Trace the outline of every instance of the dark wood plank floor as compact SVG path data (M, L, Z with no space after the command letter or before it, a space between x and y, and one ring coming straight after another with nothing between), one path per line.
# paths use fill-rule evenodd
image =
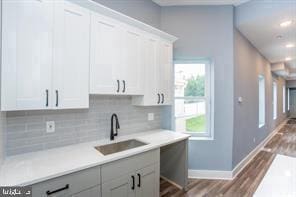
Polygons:
M277 154L280 154L289 156L296 157L296 120L292 120L287 122L279 131L266 145L263 150L258 153L255 157L237 177L231 181L223 180L190 179L187 192L182 191L173 185L169 183L162 179L160 181L160 197L219 197L223 196L228 197L250 197L253 195L263 178L271 164Z

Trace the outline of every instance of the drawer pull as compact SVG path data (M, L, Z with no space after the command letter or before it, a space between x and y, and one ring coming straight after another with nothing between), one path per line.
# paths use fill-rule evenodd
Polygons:
M134 190L135 190L135 176L134 175L130 176L132 177L132 185L131 189Z
M66 184L65 187L57 189L58 190L51 191L47 190L49 191L46 191L46 193L48 196L53 194L56 193L61 192L61 191L69 189L69 184Z
M140 187L141 187L141 176L138 172L137 176L138 174L138 182L137 186Z

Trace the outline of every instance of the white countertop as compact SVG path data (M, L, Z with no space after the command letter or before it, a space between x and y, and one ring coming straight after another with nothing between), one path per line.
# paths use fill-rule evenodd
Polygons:
M43 181L67 174L103 164L116 160L154 149L189 138L189 135L165 130L155 130L124 136L119 136L112 142L107 139L79 144L30 153L7 157L0 167L0 186L22 186L31 185ZM94 148L95 146L127 140L129 139L135 139L147 143L147 145L116 153L105 156Z

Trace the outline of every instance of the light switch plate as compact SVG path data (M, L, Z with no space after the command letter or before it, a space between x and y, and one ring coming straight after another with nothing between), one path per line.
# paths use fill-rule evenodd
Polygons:
M150 121L154 120L154 113L148 113L148 121Z
M55 122L53 121L47 121L46 124L46 131L47 133L51 133L55 132Z

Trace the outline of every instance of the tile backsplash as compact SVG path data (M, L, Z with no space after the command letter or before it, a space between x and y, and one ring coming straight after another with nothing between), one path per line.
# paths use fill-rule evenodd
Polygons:
M115 96L90 96L90 109L75 109L71 110L29 111L7 112L6 119L7 119L6 154L11 155L41 150L90 141L106 138L109 138L110 132L110 121L112 113L116 113L118 116L121 128L118 135L124 135L142 131L161 128L161 115L162 107L139 107L131 105L131 97L125 96L113 97ZM55 121L55 133L46 133L46 121ZM147 113L154 113L154 121L147 121Z

